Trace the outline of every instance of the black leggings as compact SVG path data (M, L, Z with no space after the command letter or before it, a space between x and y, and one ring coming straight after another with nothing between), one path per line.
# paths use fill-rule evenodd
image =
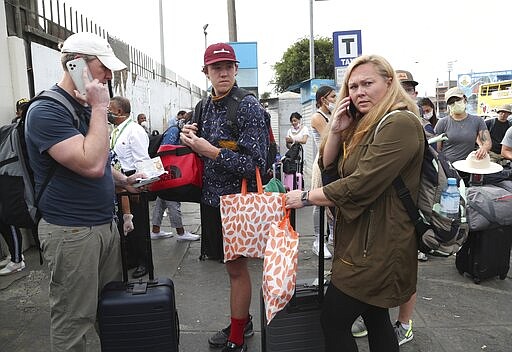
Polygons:
M357 352L358 348L354 338L351 332L351 325L360 314L363 318L368 331L368 339L371 352L398 352L399 348L397 338L389 316L389 312L387 308L382 308L370 305L360 301L345 294L334 286L330 284L327 290L321 314L321 323L325 338L326 352Z
M8 246L11 257L12 262L18 263L22 261L22 236L21 232L19 228L12 225L6 224L0 221L0 232L4 238Z

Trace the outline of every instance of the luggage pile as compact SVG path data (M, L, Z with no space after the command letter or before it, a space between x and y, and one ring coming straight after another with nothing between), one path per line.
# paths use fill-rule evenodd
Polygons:
M512 243L512 181L508 180L493 184L471 185L467 190L468 211L467 216L470 230L468 238L456 256L456 267L460 274L468 273L475 283L479 284L482 280L493 278L497 276L502 280L506 279L510 264L510 255Z

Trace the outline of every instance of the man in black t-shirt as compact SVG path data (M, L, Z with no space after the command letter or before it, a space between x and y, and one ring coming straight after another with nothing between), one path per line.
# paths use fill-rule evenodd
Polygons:
M506 104L498 107L497 109L498 117L491 119L485 121L491 137L492 143L492 147L489 153L490 157L493 162L499 162L503 158L501 155L501 143L506 132L509 127L512 126L512 122L508 121L508 117L512 114L512 108L510 104Z

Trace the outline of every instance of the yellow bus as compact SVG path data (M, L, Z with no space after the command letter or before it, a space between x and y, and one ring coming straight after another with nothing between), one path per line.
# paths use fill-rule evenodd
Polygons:
M482 84L479 86L478 101L478 106L477 111L478 115L483 116L489 116L496 115L496 108L501 105L506 104L512 104L512 80L507 80L498 82Z

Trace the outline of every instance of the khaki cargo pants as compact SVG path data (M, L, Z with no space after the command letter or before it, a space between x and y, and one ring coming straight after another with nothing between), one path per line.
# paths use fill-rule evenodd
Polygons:
M49 296L51 323L50 329L51 347L52 352L68 351L79 352L86 352L86 333L95 326L98 298L102 288L108 282L122 279L120 241L117 225L113 223L90 227L69 227L50 225L50 232L40 234L41 247L50 270Z

